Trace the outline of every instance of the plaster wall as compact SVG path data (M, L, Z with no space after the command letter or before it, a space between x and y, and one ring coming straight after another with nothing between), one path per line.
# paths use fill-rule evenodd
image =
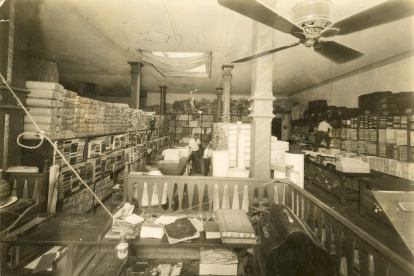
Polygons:
M379 91L390 91L394 93L412 91L414 91L414 78L412 74L414 67L414 57L410 57L405 59L370 70L357 75L347 77L331 83L308 90L289 97L289 98L302 104L306 104L310 101L323 99L327 100L328 105L338 106L342 106L350 108L358 108L358 97L361 95Z

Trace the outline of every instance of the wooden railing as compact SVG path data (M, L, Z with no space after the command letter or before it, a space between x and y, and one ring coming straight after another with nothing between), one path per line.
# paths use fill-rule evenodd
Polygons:
M193 177L167 176L154 176L136 175L130 173L124 186L124 201L132 203L136 199L141 208L151 213L183 213L196 214L202 212L212 211L218 208L238 208L249 210L257 203L261 202L265 204L284 204L291 208L295 215L305 220L315 234L335 260L337 275L355 275L370 276L400 275L409 276L414 275L414 265L409 262L388 248L306 191L287 180L280 180L241 178ZM165 202L168 197L167 204L161 204ZM163 196L165 190L167 196Z

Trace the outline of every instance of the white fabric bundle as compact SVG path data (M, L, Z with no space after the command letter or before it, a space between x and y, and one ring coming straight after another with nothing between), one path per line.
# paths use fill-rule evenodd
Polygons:
M60 120L59 117L53 116L32 116L33 120L38 124L47 125L58 125ZM24 123L27 124L31 124L32 122L30 118L26 115L25 115L24 119Z
M61 107L62 102L58 100L39 99L35 98L27 98L26 102L27 104L27 106L46 107Z
M63 95L60 91L52 90L46 90L32 89L28 89L31 93L27 96L30 98L41 98L50 99L61 100L63 99Z
M63 93L62 91L64 97L72 99L75 99L76 101L77 93L75 92L64 89Z
M38 126L40 129L40 130L48 132L55 132L60 131L60 130L59 126L55 125L48 125L38 124ZM29 131L27 132L34 131L36 130L36 129L35 125L30 123L30 124L25 123L24 126L24 131Z
M43 89L61 91L62 87L60 84L56 83L46 82L30 81L26 81L26 86L29 90L32 89Z
M33 107L29 109L29 111L30 115L35 116L56 116L60 114L60 110L57 108L39 108Z
M167 149L162 152L163 157L164 155L164 160L180 160L181 158L181 151L177 149Z

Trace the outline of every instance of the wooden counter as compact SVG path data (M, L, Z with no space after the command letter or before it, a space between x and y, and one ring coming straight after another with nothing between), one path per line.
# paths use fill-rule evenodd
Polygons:
M160 170L163 174L164 175L189 175L189 172L186 173L187 166L189 166L190 162L190 157L182 157L179 161L178 163L161 163Z
M309 182L319 187L336 196L340 198L341 205L346 206L346 200L359 201L359 187L358 178L363 177L373 178L374 177L376 178L382 175L382 173L375 171L371 170L370 173L347 173L338 171L333 167L323 165L314 161L309 160L309 158L305 158L305 167L304 171L305 177Z
M367 177L363 177L359 178L360 200L360 215L365 216L369 215L387 224L391 225L391 223L378 203L375 199L372 193L374 191L414 191L414 182L402 178L396 177L390 175L382 174L381 177L373 178Z

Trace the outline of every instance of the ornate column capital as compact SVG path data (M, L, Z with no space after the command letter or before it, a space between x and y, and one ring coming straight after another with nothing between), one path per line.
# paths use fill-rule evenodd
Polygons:
M216 88L216 91L217 95L222 95L223 93L223 88Z
M223 64L222 69L224 72L224 77L232 77L231 72L234 67L234 65L224 65Z

